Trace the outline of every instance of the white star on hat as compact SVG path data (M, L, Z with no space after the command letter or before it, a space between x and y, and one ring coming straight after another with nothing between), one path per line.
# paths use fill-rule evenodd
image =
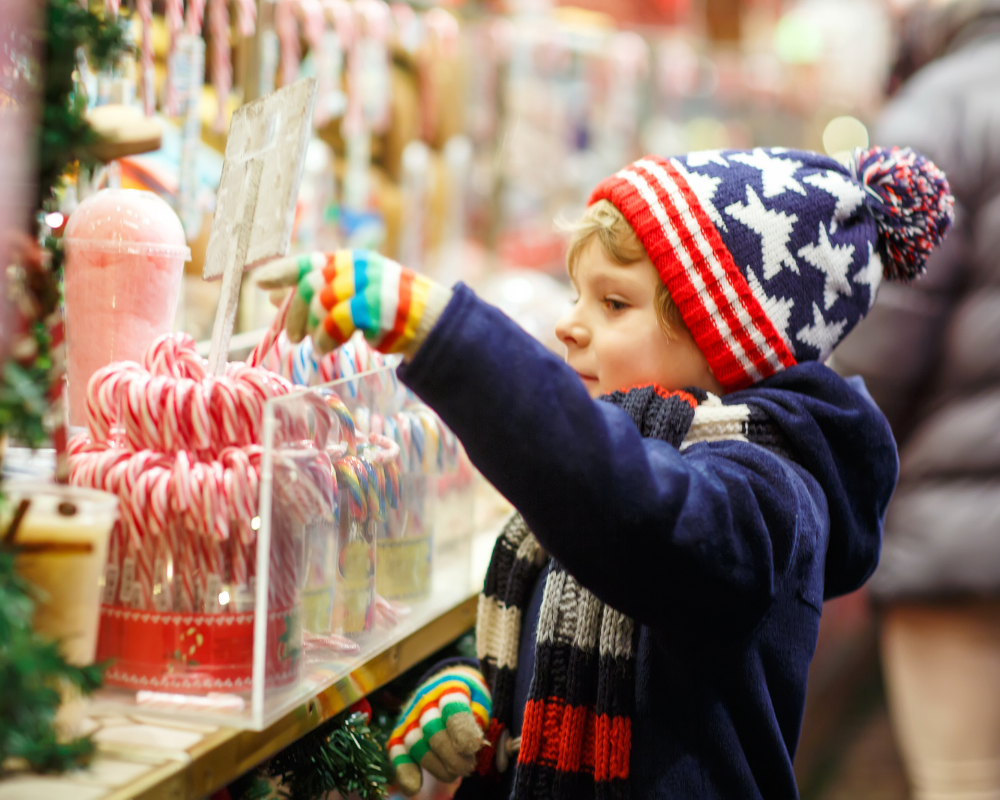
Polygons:
M855 275L853 279L855 283L867 286L869 291L869 309L873 305L876 297L877 290L881 281L883 273L883 267L880 256L875 250L871 242L868 243L869 257L867 263Z
M791 341L788 335L788 327L791 313L794 306L794 300L790 298L770 297L764 290L753 271L748 266L747 271L747 279L752 293L763 308L767 316L787 345L791 348Z
M722 156L720 150L709 150L707 151L698 151L687 154L685 158L688 167L701 167L705 166L709 163L714 163L720 166L728 168L730 166L726 159Z
M847 318L835 323L827 323L817 303L813 302L814 322L812 326L806 326L799 330L796 337L798 340L819 350L819 361L825 361L840 339L843 330L847 323Z
M763 276L765 280L770 280L786 266L798 275L799 269L794 257L788 249L788 243L794 224L798 219L797 215L766 208L751 186L746 186L747 203L733 203L725 208L726 213L761 236L762 242L761 251L764 269Z
M825 171L808 175L802 181L825 191L837 199L833 220L830 229L831 233L836 232L837 223L849 218L856 208L863 202L865 192L860 185L833 171Z
M819 222L819 241L815 244L808 244L799 249L798 255L823 273L825 278L824 297L824 307L828 311L837 300L838 292L850 297L852 290L847 273L853 261L854 244L832 246L824 225Z
M722 178L689 171L685 169L683 163L677 159L671 159L671 163L684 178L695 194L704 209L719 229L727 230L724 220L714 205L714 197Z
M756 148L750 153L739 153L729 156L731 160L737 161L760 171L763 184L763 197L769 198L782 194L789 189L803 196L807 196L807 191L794 177L795 172L802 166L802 162L793 159L773 158L762 148Z

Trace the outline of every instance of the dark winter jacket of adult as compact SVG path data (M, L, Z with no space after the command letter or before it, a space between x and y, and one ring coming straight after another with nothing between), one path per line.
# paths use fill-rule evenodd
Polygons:
M500 313L461 286L412 362L399 368L402 379L454 429L481 472L517 507L543 547L599 599L639 622L630 770L630 796L639 800L699 798L796 798L792 763L800 730L807 679L824 599L858 588L878 563L882 518L896 479L896 451L887 422L862 388L816 362L797 365L724 400L754 403L782 431L793 460L745 440L699 442L681 452L662 440L643 438L629 414L610 403L591 400L575 372ZM515 707L523 708L528 695L543 574L521 627Z
M960 28L948 34L940 20L927 20L927 36L949 39L947 54L916 72L887 106L875 131L876 144L914 147L946 171L956 202L957 224L941 248L930 257L927 276L909 285L882 283L874 309L834 353L836 368L843 374L860 374L892 424L900 449L900 481L886 519L882 563L869 585L875 594L887 598L1000 592L1000 3L993 2L993 13L963 20Z

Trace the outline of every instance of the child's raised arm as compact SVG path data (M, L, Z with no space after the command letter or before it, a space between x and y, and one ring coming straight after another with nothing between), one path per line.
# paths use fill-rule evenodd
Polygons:
M591 400L575 373L498 310L478 300L469 289L459 286L446 310L411 362L400 368L401 379L436 410L461 439L473 463L519 509L542 545L604 601L649 626L688 629L695 636L716 633L728 639L748 632L782 590L794 548L813 547L813 541L801 541L800 530L816 532L829 524L824 490L801 467L746 442L718 442L683 456L666 442L642 438L629 415L610 404ZM816 569L823 570L823 553L817 553ZM872 509L876 530L880 511Z

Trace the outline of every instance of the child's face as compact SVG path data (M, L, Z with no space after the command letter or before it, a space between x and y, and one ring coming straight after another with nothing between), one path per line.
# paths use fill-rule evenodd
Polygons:
M721 386L712 374L704 357L686 328L678 331L669 339L658 323L654 299L660 279L649 258L624 267L610 260L598 242L592 241L579 255L573 280L579 298L556 326L556 335L567 347L566 361L579 375L592 398L637 385L656 383L668 390L696 387L718 394L722 393Z

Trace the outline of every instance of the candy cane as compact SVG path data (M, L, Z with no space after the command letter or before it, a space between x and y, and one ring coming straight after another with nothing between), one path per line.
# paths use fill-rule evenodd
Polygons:
M176 116L178 112L178 97L175 74L176 70L175 62L177 41L183 31L184 25L184 0L165 0L165 21L167 26L169 37L167 60L168 68L166 105L168 115Z
M279 41L282 85L287 86L291 85L297 77L301 55L299 39L299 30L294 8L293 0L278 0L274 14L274 29Z
M140 68L140 74L143 90L143 100L144 112L146 116L153 116L155 109L154 82L153 64L154 56L152 37L152 0L137 0L136 8L142 24Z
M212 76L217 98L218 108L214 129L220 133L226 130L228 104L232 82L233 73L231 60L230 27L228 0L209 0L208 14L211 43Z
M200 35L202 29L205 4L205 0L188 0L188 4L185 21L185 33L195 36Z
M330 90L327 84L328 74L322 63L327 56L324 52L323 41L326 25L326 19L323 7L320 0L296 0L296 10L300 18L303 33L316 64L316 72L318 81L317 92L317 97L325 98ZM324 104L317 104L314 113L313 126L319 128L328 121L329 115Z
M256 4L254 0L236 0L237 16L237 23L238 31L241 37L248 38L254 35L256 27Z

